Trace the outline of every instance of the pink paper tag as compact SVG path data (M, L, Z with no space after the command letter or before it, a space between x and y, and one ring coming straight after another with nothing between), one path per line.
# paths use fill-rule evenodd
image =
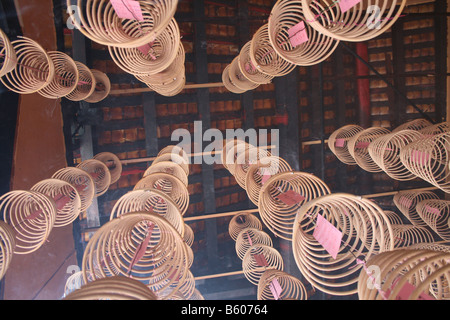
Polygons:
M314 231L313 236L324 248L335 260L336 258L341 244L342 238L342 233L322 216L323 215L318 214L317 217L316 226Z
M261 169L262 177L261 184L264 185L267 180L269 180L271 176L270 172L267 170L263 168Z
M144 21L144 20L141 8L139 2L134 0L110 0L111 3L115 11L119 18L126 19L142 21Z
M426 164L430 159L430 154L416 150L413 150L411 160L422 165Z
M440 216L440 210L436 208L434 208L430 206L426 205L425 207L428 212Z
M356 145L356 149L363 149L368 148L368 147L370 144L370 142L358 142Z
M345 139L336 139L335 144L336 147L344 147L345 145Z
M300 194L299 194L292 190L289 190L277 196L279 200L286 204L287 205L294 205L301 202L301 201L305 200L305 197Z
M268 265L268 263L264 255L262 254L255 254L253 256L258 266L263 267L267 267Z
M309 40L307 32L303 21L301 21L301 22L294 26L288 30L289 39L292 46L295 47Z
M409 298L413 292L413 291L417 288L408 282L406 282L404 286L401 289L395 299L396 300L409 300ZM422 293L418 296L418 300L435 300L434 298L424 293Z
M356 5L360 2L362 1L360 0L340 0L339 2L339 6L341 10L342 13L344 13Z
M152 47L148 44L145 44L145 45L137 47L138 50L145 55L147 55L149 52L151 48Z
M252 240L248 232L246 232L247 238L250 245L251 247L253 245Z
M140 261L140 260L144 255L152 235L154 225L152 222L148 227L147 234L146 238L143 240L136 251L131 263L130 264L127 273L130 273L132 268L136 263Z
M281 295L282 289L277 279L275 277L269 285L269 287L271 291L273 296L274 296L275 300L279 300L279 299Z
M245 63L244 67L247 72L251 73L255 71L256 69L252 62L251 61L247 61L249 62Z

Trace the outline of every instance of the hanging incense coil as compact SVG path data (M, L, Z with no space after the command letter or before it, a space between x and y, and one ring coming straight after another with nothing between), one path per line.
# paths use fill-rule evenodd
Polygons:
M158 154L158 157L160 157L167 154L174 155L182 157L183 161L178 164L188 164L189 162L189 157L185 150L181 147L177 145L169 145L160 150ZM178 162L178 158L175 158L176 161L173 162L179 163Z
M263 231L256 228L246 228L241 231L238 235L236 239L235 247L236 251L238 257L242 260L249 249L253 245L260 244L270 246L274 246L271 238L268 234Z
M184 226L185 226L182 215L175 202L165 193L159 190L153 189L146 189L144 190L136 190L128 192L117 200L111 211L110 220L113 220L120 217L124 214L132 212L150 212L155 213L163 217L178 231L181 236L184 236Z
M379 254L370 258L365 265L365 269L361 271L358 282L358 296L360 300L446 300L450 299L450 290L449 286L450 276L450 254L444 252L429 250L411 250L405 248ZM376 276L372 276L373 270L376 270Z
M98 197L106 193L111 183L111 175L109 170L105 163L99 160L93 159L89 159L83 161L77 165L77 168L81 169L87 172L91 176L94 183L95 189L95 197Z
M261 188L258 205L260 215L263 222L275 235L286 240L291 241L293 232L293 225L299 208L307 202L311 200L331 193L330 189L322 180L311 174L302 172L284 172L272 176Z
M423 221L440 237L444 240L450 240L450 201L442 200L431 199L429 200L424 200L418 203L416 207L416 211Z
M233 166L234 176L238 184L244 189L246 189L246 176L250 166L254 163L263 159L271 156L271 153L266 149L258 147L249 147L245 152L238 155L235 162L235 165Z
M155 213L143 212L123 214L117 219L112 220L103 225L92 237L85 248L82 264L83 277L86 282L90 278L103 278L116 275L121 276L128 276L140 281L144 284L161 299L168 299L178 291L187 276L189 260L187 246L178 231L163 217Z
M142 178L135 186L133 190L156 189L160 190L166 194L175 202L183 216L186 212L189 205L189 192L185 184L181 180L174 176L170 174L164 173L154 173Z
M120 18L112 5L112 2L100 0L94 0L86 3L80 0L77 0L77 6L76 15L72 12L69 13L73 23L78 30L84 35L93 41L106 46L126 47L138 47L149 43L155 40L164 30L170 22L174 15L177 7L178 2L173 0L155 1L144 0L139 2L140 10L133 10L136 8L125 8L125 18ZM67 7L70 7L71 1L67 0ZM142 19L138 16L142 13Z
M194 293L195 287L195 279L191 271L189 269L187 272L187 275L180 287L179 290L184 300L189 300Z
M145 177L151 174L158 173L165 173L173 175L182 181L187 188L188 184L188 177L182 167L176 163L171 161L162 161L160 162L154 163L153 162L151 166L147 168L143 175L143 177Z
M304 204L298 211L293 229L292 248L296 263L300 271L307 281L316 289L329 294L339 296L356 294L359 272L363 266L357 264L356 258L364 256L368 259L374 255L379 254L380 250L393 250L394 246L392 228L387 217L381 208L371 201L357 196L348 194L337 193L316 198ZM323 238L330 237L328 242Z
M403 153L403 148L410 144L416 140L422 138L423 136L420 132L413 130L403 130L391 133L380 137L373 141L368 147L369 153L375 163L389 176L394 180L405 181L413 180L417 178L416 174L410 171L400 159L400 158Z
M91 95L84 99L85 102L92 103L96 103L100 102L106 98L109 94L111 89L111 83L109 77L104 73L100 71L95 69L91 69L91 71L94 76L94 77L96 84L95 89Z
M155 165L161 162L165 162L169 161L173 162L177 164L182 168L186 175L187 177L189 174L189 162L184 162L187 160L186 159L179 155L174 153L164 153L166 154L159 155L153 160L152 165Z
M247 78L250 81L258 85L271 83L274 77L261 72L254 66L250 57L250 52L251 40L242 47L238 56L238 65L241 72L243 76Z
M185 68L186 67L182 66L177 75L170 81L163 84L147 83L146 83L149 88L153 90L159 94L163 96L170 97L175 96L181 92L182 91L183 91L186 85L186 79Z
M394 235L393 237L394 243L394 249L400 248L409 247L415 244L420 243L430 243L434 242L434 238L431 232L427 228L423 227L418 227L411 225L405 225L403 224L399 225L393 224L392 227Z
M73 223L79 216L81 212L81 199L75 187L71 184L65 181L58 179L45 179L35 184L30 190L42 193L53 199L56 205L56 217L54 227L62 227Z
M386 32L397 20L400 16L407 2L406 0L396 0L392 1L382 0L376 2L372 2L368 0L362 0L350 8L346 7L347 2L334 2L330 0L319 1L307 0L302 0L301 3L306 22L319 32L333 38L344 41L359 42L370 40ZM382 17L382 19L377 19L377 17Z
M265 24L259 28L253 36L250 46L250 56L253 66L259 71L270 76L276 77L280 77L288 74L294 70L296 66L279 55L277 53L270 42L268 24Z
M122 164L120 160L115 154L107 152L103 152L98 154L97 154L92 158L94 159L103 162L107 167L109 169L111 180L110 184L112 184L116 182L120 179L122 172Z
M309 66L317 64L327 59L335 50L339 44L339 41L318 31L311 27L304 17L302 7L301 1L279 0L274 6L271 12L268 23L270 43L276 52L284 59L298 66Z
M368 148L371 142L375 140L380 137L390 133L390 130L380 127L371 127L355 134L348 142L347 148L350 155L359 166L364 170L368 172L376 173L384 171L374 162L369 153Z
M190 298L186 300L199 300L197 301L205 300L204 296L201 293L198 289L194 289L194 291Z
M252 82L244 76L239 67L239 64L238 57L235 57L231 63L230 63L228 71L228 75L231 82L238 88L245 91L248 91L256 89L259 85L259 84Z
M450 242L440 241L441 242L423 243L418 243L410 246L404 249L408 249L417 250L415 249L424 250L428 250L439 251L443 252L450 253Z
M130 300L140 300L144 301L151 300L158 300L158 297L144 284L137 280L122 276L115 276L106 278L98 279L92 282L85 284L79 289L67 295L63 300Z
M186 242L187 256L187 267L189 270L192 266L194 261L194 253L192 247L188 246ZM184 241L184 236L183 239Z
M231 238L236 241L239 234L242 230L249 228L254 228L262 231L262 224L260 220L256 216L251 213L244 212L240 212L235 215L230 221L228 230Z
M396 212L388 210L384 210L385 213L389 220L389 221L392 225L396 224L400 225L403 224L403 220L402 219Z
M55 179L59 179L67 182L71 184L77 191L80 197L81 203L80 209L83 213L91 204L95 196L95 185L93 179L89 173L79 168L71 167L67 167L57 171L51 178Z
M186 243L189 246L187 247L192 247L194 240L195 236L193 230L188 224L184 224L184 231L183 238Z
M231 80L229 73L230 67L230 65L227 65L223 71L222 74L222 81L226 89L231 92L236 94L240 94L246 92L246 90L241 89L234 84Z
M38 250L41 246L45 244L55 223L56 215L56 209L55 202L45 195L34 191L29 191L15 190L7 193L0 197L0 210L3 216L3 221L10 225L14 230L16 235L15 240L16 244L14 254L28 254Z
M263 273L267 270L273 269L283 271L284 267L283 259L281 255L277 250L270 246L259 244L255 244L250 247L245 255L242 260L242 268L245 276L248 281L257 286Z
M151 42L141 47L122 47L110 46L108 47L110 55L117 66L127 73L134 75L145 75L158 73L166 69L172 63L176 56L180 45L180 31L176 21L173 17L169 24L157 38Z
M82 101L86 99L94 93L96 85L96 81L94 75L90 69L85 65L77 61L75 61L76 66L78 71L79 78L74 90L65 96L68 100L75 101Z
M347 125L331 133L328 141L328 145L333 154L342 162L348 165L356 165L357 163L349 151L349 143L353 137L364 130L361 126L357 125Z
M245 179L245 189L249 198L253 203L253 204L258 205L260 191L262 187L270 177L283 172L288 172L293 171L289 164L283 159L279 157L275 156L270 156L262 159L251 165L248 169Z
M250 149L255 147L255 146L246 142L242 140L236 139L237 140L226 141L222 151L222 163L229 172L233 175L235 174L235 167L237 164L237 160L241 155L246 153Z
M443 133L449 132L450 130L450 122L443 122L433 125L429 125L419 130L425 137L434 136Z
M10 90L19 94L30 94L35 93L49 85L55 75L55 67L52 60L49 55L37 42L25 37L20 37L11 43L16 55L16 67L11 71L0 78L3 84Z
M393 200L394 203L399 210L414 226L421 227L427 227L428 225L423 220L416 210L417 205L422 201L427 200L433 199L438 200L439 198L434 192L430 191L400 191L394 195Z
M257 295L257 300L308 300L308 294L306 289L302 282L297 278L283 271L271 269L263 273L258 284Z
M398 132L404 130L412 130L421 131L424 129L432 126L432 123L425 119L416 119L407 122L399 126L393 130L391 131L394 132Z
M0 280L3 278L7 271L13 257L16 245L15 236L15 231L11 226L4 222L0 220Z
M0 64L0 77L1 77L15 69L17 64L17 59L15 51L13 46L11 42L5 32L0 28L0 56L3 60Z

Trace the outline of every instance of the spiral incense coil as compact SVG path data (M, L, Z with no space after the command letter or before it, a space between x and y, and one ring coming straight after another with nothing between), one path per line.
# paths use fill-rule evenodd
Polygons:
M416 211L425 223L440 237L444 240L450 241L450 201L442 200L438 200L433 199L429 200L424 200L418 203L416 207Z
M86 284L83 279L83 273L80 271L74 273L67 279L64 290L64 297L65 297L76 290L80 289L82 286Z
M252 148L257 148L254 146L244 141L240 140L233 140L229 141L226 141L224 147L222 151L222 162L228 171L233 175L235 174L235 167L238 163L238 158ZM240 158L240 160L245 160L245 158Z
M256 228L246 228L241 231L237 236L235 246L237 255L242 261L249 248L253 245L260 244L269 246L273 246L272 240L268 234L263 231Z
M192 266L194 261L194 252L192 248L186 243L187 255L187 267L189 270ZM184 241L184 237L183 235L183 239Z
M389 221L392 225L396 224L400 225L404 223L403 222L401 218L396 212L388 210L384 210L385 213L389 220Z
M242 212L236 214L230 221L228 230L231 238L236 241L239 234L242 230L249 228L254 228L262 231L262 224L260 220L254 215L250 213Z
M259 28L253 36L250 46L250 56L253 66L259 71L270 76L279 77L286 75L293 71L297 66L286 60L276 52L270 42L268 24L265 24Z
M271 269L263 273L258 284L257 295L257 300L307 300L308 296L306 288L299 279L283 271Z
M162 161L160 162L154 163L149 167L146 170L143 175L143 177L145 177L151 174L158 173L165 173L173 175L182 181L187 188L188 184L188 176L186 176L186 173L181 166L174 162L170 161Z
M155 165L159 163L164 162L170 161L175 163L179 165L183 170L185 172L186 176L189 176L189 162L184 162L187 160L186 159L179 155L174 153L164 153L166 154L159 155L156 157L152 163L152 165Z
M110 173L111 179L110 185L116 182L120 179L122 172L122 164L120 160L115 154L107 152L104 152L97 154L92 158L94 159L103 162L107 167Z
M434 136L439 134L449 132L450 130L450 122L443 122L433 125L431 125L427 126L420 130L419 131L426 137Z
M301 3L306 22L320 33L342 41L361 42L372 39L386 32L397 20L400 16L407 2L406 0L396 0L392 1L382 0L375 2L367 0L363 0L351 7L344 1L339 2L328 0L319 1L311 0L302 0Z
M260 160L271 156L271 153L266 149L261 148L257 147L249 147L245 152L238 155L234 167L234 176L238 184L244 189L246 189L246 176L250 166Z
M263 222L276 236L291 241L293 232L293 225L299 208L307 202L311 200L332 193L327 185L321 180L312 174L301 172L284 172L272 176L261 188L258 205L260 215Z
M361 270L358 282L358 296L360 300L446 300L450 299L449 280L450 282L450 254L444 252L429 250L412 250L405 248L379 254L370 258L365 265L365 269ZM375 277L372 270L376 271Z
M37 42L25 37L19 37L19 39L12 42L12 45L16 55L16 67L11 71L0 78L3 84L10 90L19 94L31 94L41 90L51 83L55 75L55 67L52 60L49 55Z
M166 194L175 202L179 209L181 214L184 215L188 209L189 203L189 192L185 184L181 180L174 176L170 174L164 173L154 173L142 178L135 186L133 190L156 189L160 190Z
M184 231L183 238L186 243L189 246L187 247L192 247L194 240L195 236L193 230L188 224L184 224Z
M155 40L164 30L170 22L174 15L177 7L177 1L171 0L156 1L142 0L138 1L140 10L133 10L136 8L125 8L124 11L128 11L123 16L116 12L111 1L95 0L86 2L78 0L76 14L72 12L69 13L73 23L78 30L84 35L93 41L106 46L112 46L128 48L131 47L138 47L149 43ZM67 7L70 7L71 1L67 0Z
M17 59L15 51L13 46L10 41L8 37L3 30L0 29L0 57L2 60L0 64L0 77L1 77L15 69L17 64Z
M13 257L16 245L15 235L15 231L11 226L4 222L0 220L0 280L3 278L7 271Z
M279 173L293 171L289 164L283 159L279 157L275 156L270 156L264 158L253 164L249 166L245 179L245 189L250 200L256 205L258 205L259 197L262 186L266 183L267 179Z
M348 165L356 165L357 163L349 151L349 143L351 139L364 130L363 128L358 125L347 125L331 133L328 141L328 145L333 154L342 162Z
M87 172L91 176L94 183L95 189L95 197L98 197L106 193L111 183L111 175L109 170L105 163L99 160L93 159L89 159L83 161L77 165L77 168L81 169Z
M425 119L416 119L407 122L399 126L393 130L392 131L393 133L398 132L404 130L412 130L421 131L424 129L432 126L432 123Z
M420 243L431 243L435 241L432 234L427 228L423 227L418 227L411 225L397 225L393 224L392 227L394 234L394 248L400 248L409 247L415 244Z
M193 294L194 294L195 286L195 279L191 271L189 269L187 272L187 275L184 281L179 289L179 291L182 295L185 301L186 300L190 299Z
M320 32L311 27L304 17L302 7L301 1L281 0L277 1L270 14L268 25L270 42L275 51L284 59L298 66L309 66L317 64L327 59L335 50L339 44L339 41Z
M30 190L44 194L53 199L56 205L56 217L54 227L62 227L70 224L78 218L81 212L81 199L75 187L71 184L65 181L58 179L45 179L35 184Z
M280 253L275 249L273 247L261 244L255 244L250 247L247 251L245 255L242 260L242 267L244 274L248 281L257 286L263 273L267 270L273 269L283 271L284 267L283 259Z
M100 102L106 98L109 94L111 89L111 83L109 77L104 73L95 69L91 69L91 71L94 76L94 77L96 84L95 89L91 95L84 99L85 102L92 103L96 103Z
M238 87L231 81L229 73L230 67L230 65L227 65L223 71L222 74L222 81L226 89L231 92L236 94L240 94L246 92L246 90L241 89Z
M158 297L144 284L137 280L122 276L114 276L95 280L84 285L79 289L67 295L63 300L114 300L118 301L135 300L145 301L150 300L158 300Z
M239 67L239 64L238 57L235 57L231 63L230 62L230 66L228 70L228 75L231 82L239 89L247 91L255 89L259 86L259 84L252 82L244 76Z
M159 94L163 96L170 97L176 96L178 94L182 91L183 91L186 85L186 79L185 68L186 67L182 66L177 75L169 82L162 84L146 83L149 88L153 90Z
M184 237L184 223L183 218L176 204L167 194L159 190L153 189L147 189L145 190L136 190L128 192L117 200L111 211L110 220L118 218L124 214L132 212L153 212L163 217Z
M186 300L194 300L201 301L206 299L204 297L198 289L194 289L194 291L190 298Z
M47 196L38 192L30 191L15 190L7 193L0 197L0 210L3 214L3 221L10 225L14 229L16 234L15 239L16 244L14 254L29 254L39 249L46 242L55 223L56 215L56 209L55 202Z
M376 173L384 171L374 162L369 153L368 148L371 142L375 140L380 137L390 133L390 130L380 127L372 127L359 132L351 138L348 142L347 148L350 155L361 168L368 172Z
M183 239L174 227L163 217L155 213L143 212L125 214L104 224L92 237L87 245L83 256L82 267L84 282L91 278L103 278L116 275L121 276L128 276L140 281L144 284L161 299L167 299L178 291L187 276L189 261L187 247Z
M271 83L274 77L261 72L254 66L250 57L250 52L251 40L242 47L238 56L238 65L242 75L252 82L259 85Z
M414 226L421 227L427 227L428 225L423 220L416 210L418 203L425 200L429 200L433 199L438 200L439 198L434 192L430 191L401 191L394 195L393 200L394 203L399 210Z
M356 258L363 256L367 259L379 253L381 249L393 250L394 246L392 228L387 217L381 208L371 201L357 196L348 194L337 193L327 195L311 200L299 208L293 228L292 249L297 266L304 277L315 288L321 291L332 295L341 296L351 295L357 292L357 283L361 265L356 264Z
M169 145L160 150L157 156L160 157L164 155L169 154L178 156L182 157L183 161L178 164L188 164L189 162L189 157L185 150L181 147L177 145ZM177 163L178 163L178 158L173 159L177 161L173 161Z
M86 99L94 93L96 85L96 81L94 75L90 69L85 65L77 61L75 61L76 66L78 71L79 78L73 91L72 91L64 97L72 101L82 101Z
M443 241L445 242L440 241L442 242L422 243L418 243L410 246L404 249L410 249L415 250L419 249L420 250L428 250L439 251L443 252L450 253L450 243Z
M56 172L51 178L55 179L59 179L67 182L71 184L77 191L80 197L81 203L80 209L83 213L92 203L95 196L95 186L94 181L90 174L84 170L79 168L71 167L66 167Z

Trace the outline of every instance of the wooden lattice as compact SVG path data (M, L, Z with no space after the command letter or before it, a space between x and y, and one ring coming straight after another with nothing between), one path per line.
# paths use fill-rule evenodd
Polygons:
M257 300L307 300L308 294L304 284L297 278L283 271L271 269L264 272L261 277L258 284L257 295Z

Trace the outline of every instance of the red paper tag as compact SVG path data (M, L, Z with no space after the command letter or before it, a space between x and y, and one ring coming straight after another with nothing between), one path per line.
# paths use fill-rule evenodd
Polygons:
M267 267L268 265L268 263L264 255L262 254L255 254L253 256L258 266L263 267Z
M370 142L358 142L356 145L356 149L363 149L367 148L370 144Z
M59 210L63 209L66 204L70 201L70 197L69 197L65 195L59 194L54 197L54 201L56 202L56 206L57 210Z
M292 46L295 47L303 43L308 41L308 35L303 21L301 21L301 22L294 26L288 30L289 39Z
M144 20L141 8L139 2L134 0L110 0L111 3L115 11L119 18L126 19L142 21L144 21Z
M335 260L336 258L341 244L342 238L342 232L341 232L322 216L323 215L318 214L317 217L316 226L314 231L313 236L324 248Z
M245 63L244 67L246 71L250 73L255 72L256 68L255 67L251 61L247 61L249 62Z
M413 150L411 159L415 162L420 164L421 165L425 165L430 159L430 154L423 152L415 150Z
M264 168L262 168L261 171L262 177L261 184L264 185L267 180L269 180L271 176L270 172Z
M401 289L395 299L396 300L409 300L409 298L413 292L413 291L417 288L408 282L406 282L404 286ZM418 300L435 300L434 298L424 293L422 293L418 296Z
M43 212L42 209L40 209L33 212L33 213L26 217L27 220L32 220L36 218Z
M362 1L360 0L340 0L339 2L339 6L341 10L342 13L344 13L356 5L360 2Z
M294 205L301 202L301 201L305 200L305 197L300 194L299 194L292 190L289 190L277 196L279 200L286 204L287 205Z
M152 47L148 44L145 44L145 45L137 47L138 50L145 55L147 55L149 52L151 48Z
M273 296L274 296L275 300L279 300L279 299L281 295L282 289L277 279L275 277L269 285L269 287L271 291Z
M344 147L345 145L345 139L336 139L335 144L336 147Z
M425 207L428 212L435 214L439 216L440 216L440 210L436 208L434 208L430 206L426 205Z
M153 227L154 229L154 225L155 224L151 223L148 228L146 237L141 243L138 247L128 269L127 273L130 273L131 270L136 263L140 261L140 260L144 255L152 235Z

